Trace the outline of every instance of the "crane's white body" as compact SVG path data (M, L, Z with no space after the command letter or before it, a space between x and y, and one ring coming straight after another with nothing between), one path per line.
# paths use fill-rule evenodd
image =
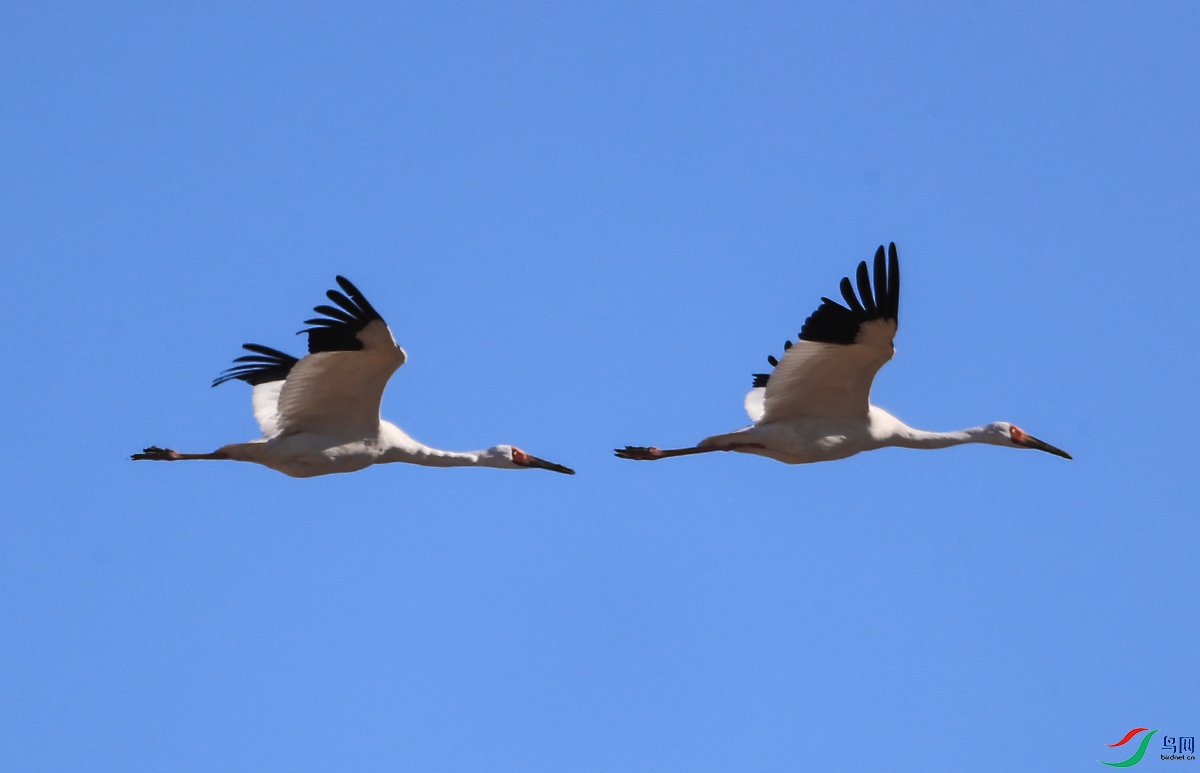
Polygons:
M1001 423L952 432L929 432L913 428L879 407L870 405L865 420L824 417L799 417L773 422L760 422L736 431L706 438L698 444L699 448L736 451L768 457L789 464L800 464L843 459L862 452L887 447L931 449L971 443L1010 445L1008 425Z
M213 386L235 378L253 384L252 407L263 436L254 441L226 445L211 454L184 454L153 446L132 458L154 460L225 459L255 463L297 478L354 472L375 464L400 462L435 467L472 466L517 469L536 467L573 474L568 468L533 457L507 444L470 452L443 451L419 443L394 424L380 418L380 406L384 390L393 373L407 360L404 350L398 346L388 326L352 284L338 276L338 282L349 296L333 291L327 295L341 307L320 306L315 310L327 316L310 321L310 353L301 359L251 343L244 347L256 354L238 359L238 364L216 380Z
M731 432L707 437L694 447L664 451L653 447L627 447L616 452L619 457L645 461L711 451L730 451L760 455L792 465L842 459L863 452L890 446L923 449L932 449L974 443L1034 448L1070 458L1066 453L1030 436L1011 424L999 422L954 432L930 432L913 428L869 401L874 376L894 355L893 341L898 328L899 280L898 257L893 243L887 264L882 246L876 253L874 289L865 262L858 267L858 297L848 277L841 282L848 308L824 297L822 306L807 319L797 344L787 343L782 359L769 358L775 372L754 376L766 382L746 395L744 405L753 425Z
M244 443L226 445L217 451L227 459L257 463L296 478L358 471L375 464L390 463L407 463L433 467L481 466L508 469L520 469L502 447L468 452L456 452L440 450L416 441L391 422L382 419L375 432L365 436L302 431L291 434L279 434Z

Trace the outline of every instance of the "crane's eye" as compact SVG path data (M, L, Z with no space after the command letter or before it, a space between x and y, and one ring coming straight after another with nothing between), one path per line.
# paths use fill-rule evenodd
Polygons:
M512 451L512 461L517 464L522 465L528 463L528 456L521 450L513 446Z
M1010 429L1010 434L1011 440L1015 443L1020 443L1025 439L1026 435L1023 431L1014 425Z

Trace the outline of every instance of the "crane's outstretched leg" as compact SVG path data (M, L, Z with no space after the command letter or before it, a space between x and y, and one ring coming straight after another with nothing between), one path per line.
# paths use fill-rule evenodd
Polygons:
M679 449L661 449L654 447L642 447L628 446L622 449L615 449L614 453L619 458L635 460L651 461L669 457L711 452L721 449L711 448L700 448L696 447Z
M177 460L221 460L231 458L222 451L205 454L184 454L173 450L152 446L144 449L142 453L131 455L131 460L179 461Z
M762 448L761 444L753 443L740 443L725 446L713 447L694 447L678 449L661 449L654 447L642 447L628 446L622 449L615 449L614 453L618 458L649 461L671 457L720 451L735 451L741 448L755 447Z

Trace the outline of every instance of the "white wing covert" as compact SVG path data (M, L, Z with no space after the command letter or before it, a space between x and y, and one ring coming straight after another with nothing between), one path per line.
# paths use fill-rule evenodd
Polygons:
M877 372L894 354L893 340L898 327L899 277L898 257L894 243L889 247L886 259L883 246L878 248L874 262L874 292L866 262L860 263L856 276L861 303L848 277L843 279L839 289L850 308L824 297L822 304L805 322L796 345L786 342L783 359L767 358L775 370L770 374L754 374L755 392L762 388L762 411L757 419L751 411L751 393L746 400L747 411L756 422L769 422L798 417L863 418L868 414L871 385Z
M252 393L252 406L255 418L265 439L275 436L279 431L278 408L279 397L284 381L273 381L254 386Z
M764 402L765 388L756 386L744 397L744 408L752 422L758 422L763 416L765 408Z

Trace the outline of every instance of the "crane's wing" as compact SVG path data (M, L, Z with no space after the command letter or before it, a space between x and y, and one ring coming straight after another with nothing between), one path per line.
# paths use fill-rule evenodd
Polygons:
M248 343L242 347L252 353L235 359L235 366L225 371L213 381L213 387L233 379L245 381L253 386L252 399L253 411L264 437L272 437L280 431L277 406L281 390L292 368L299 362L297 358L272 348Z
M340 275L336 281L345 293L330 289L326 296L338 306L320 305L314 309L322 316L306 321L310 355L297 361L284 353L251 344L244 347L259 356L244 356L234 362L243 362L223 374L214 384L237 378L256 386L252 399L256 415L265 436L306 431L368 436L378 430L381 397L390 377L406 358L383 319L357 288Z
M312 327L300 332L307 333L310 353L296 364L285 381L279 397L278 410L282 435L305 431L368 436L378 431L382 395L390 376L406 361L405 353L396 343L386 323L356 287L339 275L336 280L344 293L331 289L326 296L340 308L324 305L313 309L324 316L306 321Z
M897 250L892 242L886 256L883 246L878 248L874 261L874 287L865 261L859 264L856 276L859 299L849 278L843 278L839 289L849 308L827 298L822 298L822 305L805 321L797 345L787 342L783 359L767 358L775 370L769 374L754 374L754 389L746 398L746 410L755 422L771 422L797 417L863 418L867 415L871 385L876 373L894 354L893 340L897 330L900 281Z

